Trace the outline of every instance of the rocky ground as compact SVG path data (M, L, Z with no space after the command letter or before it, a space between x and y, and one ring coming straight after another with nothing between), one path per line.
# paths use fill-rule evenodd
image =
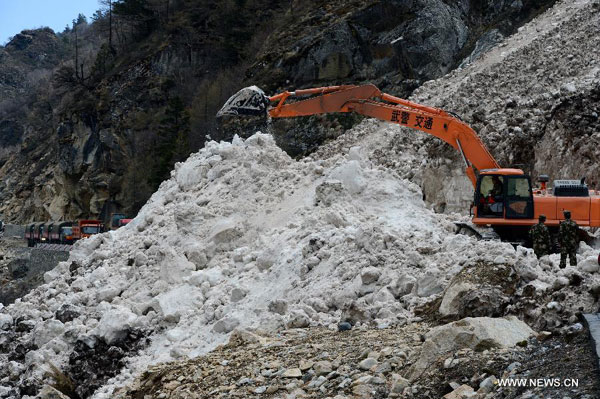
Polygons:
M129 390L115 394L119 398L143 399L156 398L382 398L502 398L599 398L600 382L593 352L583 329L566 336L550 337L544 334L526 340L515 348L499 348L488 342L487 348L470 347L462 342L463 338L457 335L455 342L449 342L449 350L441 354L425 373L414 376L414 366L423 356L423 348L431 326L425 323L413 322L403 327L378 330L363 326L347 331L335 331L322 328L285 330L274 336L262 337L244 331L233 334L228 343L199 358L151 367ZM497 378L510 379L529 378L578 379L579 387L549 387L531 388L499 387Z

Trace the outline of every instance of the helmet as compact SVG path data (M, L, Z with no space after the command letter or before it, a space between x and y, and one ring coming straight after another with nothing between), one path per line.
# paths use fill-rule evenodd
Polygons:
M546 216L544 214L540 214L539 217L539 221L543 222L544 221L546 220Z
M571 212L568 210L563 210L564 217L568 219L571 217Z

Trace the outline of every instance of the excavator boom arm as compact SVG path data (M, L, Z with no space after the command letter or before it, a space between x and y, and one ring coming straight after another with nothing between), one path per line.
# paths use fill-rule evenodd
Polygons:
M474 186L476 186L476 170L499 168L498 164L473 129L459 119L440 109L415 103L383 93L372 84L356 86L337 86L298 90L291 92L287 91L267 98L258 88L247 88L240 91L228 101L218 115L229 114L254 114L267 108L270 103L275 105L267 109L269 116L273 118L296 117L327 113L346 112L353 112L422 131L441 139L460 152L466 167L466 173ZM307 99L286 103L289 98L305 95L317 95Z

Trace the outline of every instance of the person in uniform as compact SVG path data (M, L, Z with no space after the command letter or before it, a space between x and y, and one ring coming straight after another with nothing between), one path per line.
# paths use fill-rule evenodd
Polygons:
M563 212L565 220L560 223L559 230L559 241L561 249L561 257L559 267L564 269L566 266L566 258L569 257L569 263L572 267L577 265L576 251L579 245L578 230L578 224L572 220L570 211L564 210Z
M538 259L543 256L550 254L551 242L550 234L548 229L546 225L545 226L546 216L541 213L538 220L539 220L538 224L532 226L529 232L529 236L531 240L534 252Z

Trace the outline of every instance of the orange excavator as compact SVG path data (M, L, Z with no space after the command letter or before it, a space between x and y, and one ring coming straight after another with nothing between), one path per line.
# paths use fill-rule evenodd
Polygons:
M548 176L542 175L538 179L541 185L537 188L532 187L531 178L520 169L501 168L473 129L455 115L440 109L419 104L384 93L372 84L323 87L290 91L267 97L263 91L255 86L244 88L230 98L216 116L267 115L273 118L286 118L328 113L340 113L353 112L428 133L446 142L460 153L465 165L465 173L474 186L473 218L472 222L475 226L492 228L503 240L515 242L526 238L528 229L537 222L540 214L547 216L546 225L555 231L560 221L564 219L563 210L570 210L573 219L581 226L600 227L600 192L588 189L584 180L554 180L552 189L547 188ZM464 224L459 224L459 228L468 228L473 233L481 236L478 230Z

